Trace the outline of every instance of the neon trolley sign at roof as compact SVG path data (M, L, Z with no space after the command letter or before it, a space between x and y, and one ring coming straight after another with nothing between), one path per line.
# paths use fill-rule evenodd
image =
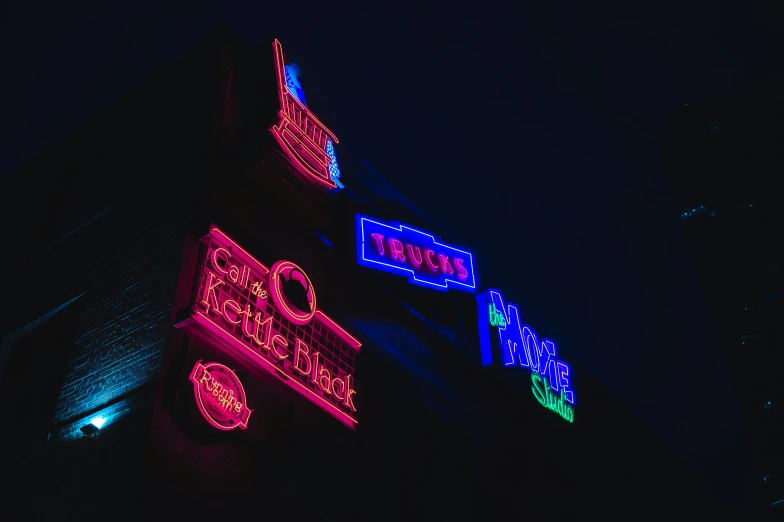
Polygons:
M472 254L439 241L432 235L409 226L396 223L386 223L361 215L356 215L358 263L365 266L407 276L410 283L446 291L451 288L474 292L476 285L473 258Z
M215 226L210 226L210 232L201 239L205 245L197 287L193 300L191 318L177 326L193 321L213 334L222 344L252 363L272 373L293 389L351 428L358 422L355 418L354 362L361 344L319 308L314 285L303 269L291 261L281 260L268 267L260 262ZM196 386L203 386L206 394L216 385L209 379L229 373L207 366L195 368L192 378ZM226 419L204 416L217 427ZM243 411L241 407L233 413L238 415ZM244 399L234 399L240 403L245 404ZM202 412L210 411L206 405ZM248 413L242 422L247 423ZM221 386L228 388L228 381ZM207 400L203 404L213 404Z
M489 290L477 296L481 355L483 366L493 363L494 354L499 354L503 366L520 366L531 371L533 393L538 402L545 407L557 413L567 421L573 422L576 399L571 382L571 369L568 364L557 358L556 344L548 338L539 339L536 332L528 325L521 322L519 309L514 303L505 303L499 290Z
M305 178L331 191L343 188L334 145L339 142L337 138L306 106L304 92L299 81L299 68L295 65L286 63L281 43L274 39L273 46L279 102L279 122L269 129L293 167Z

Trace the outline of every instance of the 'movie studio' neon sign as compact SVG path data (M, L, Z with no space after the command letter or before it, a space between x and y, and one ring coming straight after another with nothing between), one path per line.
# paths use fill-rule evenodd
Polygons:
M568 364L558 359L555 343L549 339L538 339L536 332L529 326L521 323L518 307L510 302L506 305L499 290L490 290L477 296L479 319L480 345L483 366L493 362L493 353L500 353L504 366L519 366L529 369L532 373L532 391L538 402L570 422L574 421L575 394L571 384L571 370ZM497 335L492 331L497 329Z
M476 286L472 254L437 241L433 235L421 231L407 226L395 223L386 224L362 215L357 215L357 252L359 264L377 269L408 276L411 283L441 290L455 288L472 292Z
M257 260L214 225L202 240L206 246L190 318L213 333L247 359L271 372L288 385L352 429L357 422L355 418L354 362L361 344L317 307L315 288L306 273L291 261L278 261L269 268ZM196 370L192 380L198 378L201 383L205 376ZM220 374L207 369L210 376Z

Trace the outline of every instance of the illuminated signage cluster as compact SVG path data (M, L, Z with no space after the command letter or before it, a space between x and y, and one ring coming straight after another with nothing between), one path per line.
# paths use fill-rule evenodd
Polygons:
M494 353L498 353L504 366L520 366L531 371L533 395L540 404L556 413L569 422L574 422L575 393L571 385L571 370L568 364L557 358L556 344L548 338L539 339L535 331L528 325L522 323L518 307L512 303L505 303L500 292L496 290L490 290L477 296L479 319L480 345L483 366L493 363Z
M291 261L281 260L268 267L256 259L214 225L202 240L205 244L192 311L191 319L213 333L246 358L266 369L350 428L355 426L354 361L361 344L318 308L314 285L303 269ZM491 364L496 357L506 366L520 366L531 371L532 393L538 402L570 422L574 421L575 392L572 387L570 366L558 358L556 346L552 340L539 337L529 325L522 323L518 307L504 300L499 290L489 290L477 296L482 365ZM411 283L442 290L453 287L472 292L476 286L473 257L470 253L438 241L430 234L398 223L386 223L357 214L357 251L359 264L407 276ZM190 375L199 409L207 421L219 430L246 429L251 414L243 388L234 371L218 363L203 364L199 360Z
M389 224L357 214L357 247L358 261L361 265L407 276L410 283L443 290L455 288L472 292L476 286L472 253L468 252L437 241L433 235L404 225L393 223Z
M357 422L355 418L354 360L361 344L317 307L315 288L305 271L291 261L279 261L267 268L216 227L212 226L208 235L203 238L206 246L192 308L192 319L225 341L241 355L276 375L284 382L352 429ZM233 379L225 370L195 367L192 377L199 395L212 393L217 385L221 387L211 401L199 401L202 412L214 425L229 421L214 413L216 408L234 408L235 414L247 410ZM219 407L214 405L216 397L228 400Z
M290 261L278 261L269 267L261 263L213 225L202 241L206 244L190 317L244 356L268 371L352 429L355 425L354 363L361 344L317 307L315 287L303 269ZM364 215L356 215L357 259L360 265L406 277L411 284L443 291L454 289L475 293L477 285L472 253L446 243L430 233L395 222L386 222ZM490 290L478 296L482 364L490 364L496 352L505 366L520 366L531 371L533 395L539 403L573 423L575 398L569 365L557 358L556 344L549 339L539 339L533 328L521 323L517 306L504 301L499 291ZM335 149L337 138L307 107L296 64L286 62L279 40L272 41L279 101L278 122L269 129L292 166L304 177L331 191L342 187ZM205 364L198 362L190 375L199 409L210 424L221 430L246 429L252 410L248 408L244 390L233 370L216 362Z

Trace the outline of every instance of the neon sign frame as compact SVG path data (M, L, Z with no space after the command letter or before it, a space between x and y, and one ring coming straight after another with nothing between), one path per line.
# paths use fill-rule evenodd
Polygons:
M280 109L278 113L280 120L269 129L294 168L307 179L330 191L337 190L344 187L335 176L341 177L334 151L334 144L340 143L337 138L305 105L295 93L291 92L288 85L285 59L281 43L276 39L272 43L274 56Z
M246 359L272 374L345 425L353 429L356 425L353 382L354 360L362 344L316 306L316 294L309 277L299 266L290 261L278 261L269 269L213 224L208 234L201 239L207 247L197 278L197 289L194 293L190 318L175 325L182 328L192 321L201 326ZM306 293L308 311L304 312L286 297L283 285L294 280L310 289ZM293 278L296 272L300 279Z
M490 365L493 361L492 327L498 330L498 350L503 366L520 366L530 370L532 377L532 391L534 396L541 405L557 413L570 422L574 422L574 411L573 407L576 403L576 395L571 386L571 366L558 358L556 344L550 339L542 338L541 343L535 331L528 325L521 322L519 308L511 302L505 304L500 290L489 289L476 296L478 308L478 322L482 366Z
M476 283L473 255L466 251L437 241L433 235L409 226L393 222L389 224L358 214L356 218L357 248L357 260L360 265L396 274L407 275L409 283L445 291L452 288L471 292L475 291ZM392 255L392 261L385 258L384 239L387 239L386 245Z

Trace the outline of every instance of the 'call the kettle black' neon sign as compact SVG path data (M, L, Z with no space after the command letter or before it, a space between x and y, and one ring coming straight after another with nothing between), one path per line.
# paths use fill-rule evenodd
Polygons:
M574 422L575 393L571 384L571 369L568 364L558 359L555 343L549 339L539 339L535 331L528 325L521 323L518 307L511 303L505 303L499 290L489 290L477 296L482 365L492 364L494 353L499 353L503 366L520 366L530 370L532 379L532 391L539 404L557 413L568 422Z
M181 328L192 321L203 327L244 358L268 371L341 422L353 429L356 423L355 414L354 363L361 346L360 342L324 313L317 305L315 288L304 270L291 261L281 260L268 267L256 259L214 225L202 240L205 245L192 306L191 318L176 325ZM197 367L192 378L195 386L204 386L207 393L217 385L208 379L222 374L207 367L204 371ZM236 399L240 392L234 392L235 402L245 404L245 399ZM248 413L239 425L242 429L247 422Z

